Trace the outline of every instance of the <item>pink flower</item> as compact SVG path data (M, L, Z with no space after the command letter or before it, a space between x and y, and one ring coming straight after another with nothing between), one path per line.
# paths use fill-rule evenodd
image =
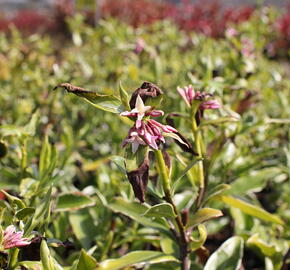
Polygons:
M23 231L16 232L16 230L15 226L11 225L7 227L4 232L4 236L2 242L4 249L9 249L11 248L25 246L30 244L29 240L26 238L22 238L23 234Z
M188 106L189 108L194 100L197 100L202 101L199 108L200 110L211 109L215 109L220 108L220 105L217 100L211 99L209 98L212 98L212 95L208 93L204 92L197 91L197 92L194 91L192 86L191 85L187 86L183 87L185 88L177 87L177 90L184 100Z
M144 40L142 38L138 38L136 42L135 48L135 52L136 54L140 54L143 50L144 49L146 44Z
M234 28L232 27L228 28L227 28L225 32L225 35L230 38L234 37L238 35L238 31Z
M163 132L168 133L175 133L178 131L172 127L168 125L163 125L155 120L149 119L144 119L145 116L152 117L156 117L163 116L164 112L160 110L152 110L152 106L145 106L143 101L138 94L136 101L135 108L130 111L125 111L119 115L129 117L136 118L134 126L130 129L127 137L122 143L123 147L130 143L132 144L132 152L135 153L140 145L147 145L156 150L158 149L158 146L162 141L164 144L165 140L162 134Z
M136 127L139 128L140 128L141 124L141 120L142 120L144 116L148 116L157 117L164 115L164 112L160 110L151 110L152 107L150 106L145 106L143 101L141 97L138 94L136 101L135 108L132 110L123 112L119 115L124 116L137 118L136 123Z
M254 53L254 48L255 50L253 42L249 39L245 38L243 38L241 42L242 42L242 47L241 52L244 57L249 58L254 58L255 54Z
M202 110L209 109L216 109L220 108L220 104L215 100L209 100L204 102L200 105L200 109Z

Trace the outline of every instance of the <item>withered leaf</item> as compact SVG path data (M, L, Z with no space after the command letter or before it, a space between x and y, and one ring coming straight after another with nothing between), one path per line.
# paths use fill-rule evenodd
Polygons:
M134 91L132 95L129 103L131 109L135 108L136 100L138 95L139 95L145 104L148 99L150 99L151 103L147 105L156 106L161 102L161 96L163 95L163 91L158 87L152 83L148 82L143 82L143 84L139 88ZM153 102L153 99L156 99L156 102Z
M126 173L129 181L132 186L136 198L138 198L141 203L145 202L145 193L147 189L148 180L149 176L149 161L148 156L146 156L142 164L135 170Z
M119 113L123 110L121 101L115 96L113 95L107 95L99 94L93 91L88 90L81 87L75 86L69 83L61 83L53 88L54 91L58 88L64 88L67 92L72 93L84 99L92 105L97 108L106 111L114 113Z

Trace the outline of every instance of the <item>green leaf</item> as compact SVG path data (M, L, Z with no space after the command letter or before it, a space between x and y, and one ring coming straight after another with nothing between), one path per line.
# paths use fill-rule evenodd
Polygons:
M121 81L119 84L119 91L120 97L122 104L126 110L130 111L129 98L129 96L125 89L123 87Z
M127 175L126 171L125 162L125 158L124 158L120 156L112 156L108 159L112 160L119 169L120 171L126 175Z
M203 203L201 204L204 205L210 200L220 196L220 194L227 190L231 188L231 186L226 184L221 184L217 186L210 190L208 195L206 197Z
M16 197L11 195L5 191L3 190L0 191L5 195L9 202L11 206L17 209L22 209L26 207L23 201L20 199Z
M239 209L243 212L249 215L256 217L265 221L276 223L284 226L284 222L277 216L270 213L259 207L248 203L236 198L228 196L222 196L222 201L232 207L235 207Z
M206 120L202 121L199 127L203 127L207 125L216 125L225 123L230 122L228 123L235 122L239 121L239 119L234 117L220 117L220 118L212 120Z
M208 260L204 268L204 270L238 270L240 267L242 262L243 250L244 242L242 238L237 236L234 236L229 239L222 244L217 251L212 254Z
M193 251L200 248L205 243L207 236L207 232L206 228L203 224L199 224L197 228L199 234L199 238L197 239L196 240L193 236L189 239L191 240L190 243L191 250Z
M181 173L176 180L172 186L172 193L174 194L176 189L178 188L181 183L182 178L183 178L190 169L198 162L202 160L202 158L197 158L193 160L188 164L188 165Z
M37 110L32 116L30 121L29 122L29 123L24 126L20 127L12 125L10 125L0 126L0 132L3 137L8 136L19 136L17 137L26 136L34 136L36 130L36 126L39 118L39 113Z
M177 257L179 257L179 248L176 242L172 239L168 237L162 237L160 241L160 246L162 251L166 254L175 255Z
M162 222L158 222L161 220L155 219L153 222L151 219L144 216L143 215L148 209L149 208L145 206L140 204L141 203L131 202L127 201L120 197L114 200L112 204L111 202L108 206L111 210L115 212L119 212L129 217L139 223L145 226L151 227L162 230L166 230L167 232L167 226Z
M161 217L159 218L165 217L170 218L174 218L176 217L176 213L175 215L174 210L171 204L167 203L163 203L155 205L147 210L143 215L146 217Z
M274 244L270 245L267 243L266 243L261 239L260 239L258 234L254 234L247 240L246 245L251 248L255 248L259 250L263 255L267 257L271 257L277 252Z
M34 214L29 220L26 224L24 229L25 233L24 237L25 236L28 236L36 226L41 226L49 215L50 214L51 206L50 198L51 196L52 188L50 188L47 193L45 197L37 207Z
M243 176L239 178L232 183L231 184L231 189L228 194L234 195L234 194L242 196L242 195L247 194L253 192L260 192L264 187L269 180L274 178L276 176L281 173L281 169L280 169L276 167L272 167L274 168L268 168L262 169L258 171L251 171L250 175Z
M73 232L74 234L81 244L83 248L88 249L91 247L92 242L95 238L98 233L97 228L98 227L94 226L94 221L90 214L89 215L88 209L81 209L81 210L74 212L70 213L69 218L70 225L72 226Z
M118 259L112 259L104 261L95 269L98 270L118 270L123 268L126 267L140 263L153 264L157 263L170 262L178 262L178 260L174 257L170 255L167 255L161 252L153 251L135 251L129 253L122 257Z
M55 270L54 265L53 259L52 258L50 254L50 252L45 240L42 240L40 248L40 256L42 265L45 270Z
M34 214L35 210L35 208L27 207L28 208L24 208L16 212L16 216L19 220L23 220L25 217L30 216L33 214Z
M58 197L58 199L55 211L68 211L75 210L91 206L95 204L94 200L87 196L79 192L77 192L73 193L63 194Z
M188 224L187 227L195 226L200 224L208 220L222 216L223 214L220 210L209 208L201 208L203 209L199 209L195 214L191 216Z
M78 262L76 268L78 270L92 270L96 269L97 263L97 261L92 257L85 252L86 251L82 249L80 253L79 261Z
M41 262L35 261L22 261L17 264L20 266L26 267L25 268L25 269L32 270L41 270L43 269L42 266Z
M54 90L60 87L65 89L67 92L72 93L82 98L89 103L95 107L102 110L109 112L115 113L119 113L124 110L122 110L122 104L120 100L116 97L112 95L105 95L97 94L96 92L90 91L80 87L74 86L68 83L62 83L58 85L52 90Z

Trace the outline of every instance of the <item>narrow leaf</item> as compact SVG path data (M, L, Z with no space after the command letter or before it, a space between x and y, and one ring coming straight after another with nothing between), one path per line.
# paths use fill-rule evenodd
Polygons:
M170 262L178 262L178 260L174 257L170 255L167 255L161 252L153 251L133 251L135 252L131 252L124 256L118 259L112 259L104 261L98 266L96 270L119 270L125 267L131 266L140 263L152 264L157 263Z
M111 156L110 158L119 169L120 171L126 175L127 175L126 171L125 162L125 158L124 158L120 156Z
M96 269L97 263L97 261L92 257L85 252L86 251L82 249L80 255L78 263L76 267L77 270L92 270Z
M125 109L129 111L130 109L129 100L129 96L125 89L123 87L121 81L119 84L119 91L120 97L122 104L123 105Z
M206 197L203 203L204 206L208 201L212 199L220 196L220 194L231 188L231 186L226 184L221 184L217 186L210 190L208 195Z
M55 270L54 265L52 258L50 254L50 252L45 240L42 240L40 248L40 253L41 261L43 268L43 269L48 270Z
M239 209L243 212L247 214L261 219L265 221L276 223L284 226L284 222L277 216L270 213L259 207L248 203L236 198L228 196L222 196L222 201L232 207L235 207Z
M72 85L68 83L62 83L58 85L52 90L56 90L58 88L64 88L67 92L72 93L80 97L85 99L85 101L86 101L95 107L102 110L114 113L120 113L122 110L121 105L122 105L120 100L116 97L112 95L104 95L98 94L92 91L87 90L83 88Z
M181 173L178 177L176 181L174 183L172 187L172 193L174 194L176 190L179 186L181 183L182 178L186 175L189 170L198 162L202 160L202 158L195 158L197 159L193 159L188 165Z

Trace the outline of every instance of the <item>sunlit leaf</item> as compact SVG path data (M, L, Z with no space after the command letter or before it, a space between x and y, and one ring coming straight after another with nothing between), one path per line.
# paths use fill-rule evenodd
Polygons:
M222 216L223 214L220 210L209 208L203 208L199 210L196 213L191 216L190 217L189 224L188 222L187 227L195 226L200 224L208 220Z
M235 207L239 209L243 212L247 214L261 219L265 221L276 223L284 226L284 222L277 216L266 211L258 206L252 205L246 202L236 198L228 196L222 196L222 201L232 207Z
M242 262L244 243L243 238L236 236L230 238L221 245L218 249L218 250L213 253L208 260L204 268L204 270L238 270L240 267Z
M118 259L113 259L107 260L103 262L98 266L96 270L119 270L125 267L133 265L142 263L151 264L159 263L172 262L177 262L178 260L174 257L170 255L167 255L161 252L153 251L135 251L130 253L129 253L122 257Z
M160 217L175 218L176 216L176 215L172 206L168 203L162 203L153 206L147 210L144 214L145 217Z
M122 110L121 105L122 105L120 100L116 97L112 95L107 95L97 94L96 92L90 91L80 87L74 86L68 83L62 83L58 85L52 90L54 90L60 87L65 89L67 92L72 93L84 99L95 107L102 110L114 113L120 113Z

